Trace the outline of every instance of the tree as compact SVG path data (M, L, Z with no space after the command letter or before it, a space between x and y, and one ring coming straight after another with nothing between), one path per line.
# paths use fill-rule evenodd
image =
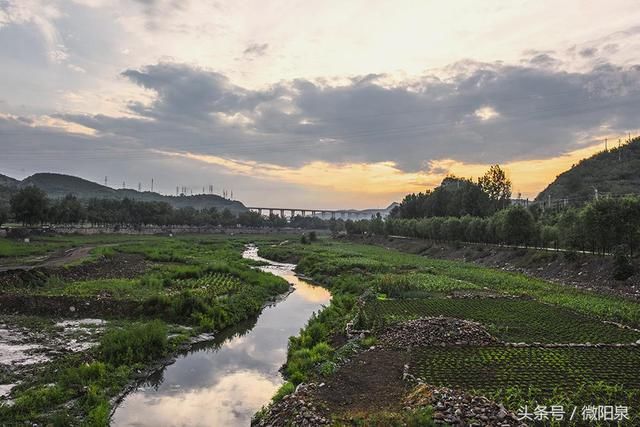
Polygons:
M8 221L9 215L8 209L4 206L0 206L0 227L5 223Z
M11 210L16 220L21 222L25 225L31 225L43 222L47 216L48 200L45 193L37 187L30 186L22 189L12 196L11 201L10 199Z
M523 244L527 245L532 242L536 234L536 225L533 217L528 210L521 206L513 206L500 212L499 216L500 230L500 236L502 240L512 244Z
M77 223L84 219L84 215L83 208L79 200L74 196L69 194L51 207L51 215L50 220L55 223L62 224L72 224Z
M371 220L369 223L369 233L375 235L385 235L384 222L380 214L381 213L376 213L376 214Z
M486 194L487 193L493 203L495 211L503 209L509 205L511 196L511 182L507 177L505 171L497 164L492 166L491 166L484 176L478 179L478 183Z

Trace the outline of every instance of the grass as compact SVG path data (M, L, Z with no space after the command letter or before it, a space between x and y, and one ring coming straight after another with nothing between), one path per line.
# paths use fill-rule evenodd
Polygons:
M14 401L13 406L0 406L0 424L11 423L31 423L62 426L71 425L108 426L110 408L110 399L117 395L135 376L135 369L144 368L146 363L165 357L184 340L185 336L178 336L169 341L167 337L167 327L163 322L153 321L146 323L123 324L108 331L103 335L99 346L86 352L67 355L41 367L38 375L28 378L16 387L13 393Z
M69 246L69 243L34 240L29 243L25 243L22 239L14 239L0 238L0 258L7 258L30 257L44 255L51 251Z
M99 262L100 257L110 257L116 252L139 254L156 266L140 277L132 279L116 278L75 281L64 281L43 271L26 275L26 281L6 291L35 297L66 296L90 300L103 299L132 302L138 309L113 311L113 316L136 318L159 318L167 321L197 326L208 331L219 330L258 314L265 302L288 289L288 284L283 279L257 270L241 256L244 246L243 240L226 238L218 236L148 237L127 240L119 237L112 240L86 236L82 239L74 237L76 245L91 245L107 241L114 246L95 248L96 253L84 262ZM60 244L67 240L51 240ZM122 306L131 307L132 303Z

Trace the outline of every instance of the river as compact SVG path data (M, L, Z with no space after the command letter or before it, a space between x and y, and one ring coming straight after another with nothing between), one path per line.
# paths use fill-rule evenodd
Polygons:
M298 278L293 271L296 265L277 263L259 257L255 246L248 246L243 254L244 258L267 262L270 264L260 268L283 278L293 285L295 290L281 301L264 309L258 318L226 331L215 340L195 347L187 354L179 356L175 362L153 376L135 391L127 395L116 410L112 419L112 426L248 426L253 414L269 401L272 396L284 381L279 371L286 358L288 338L298 333L313 313L329 302L330 294L326 289L312 285Z

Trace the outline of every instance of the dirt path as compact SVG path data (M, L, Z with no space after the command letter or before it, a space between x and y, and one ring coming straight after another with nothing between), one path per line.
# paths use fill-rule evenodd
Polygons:
M73 262L81 260L88 257L91 251L97 247L110 246L114 246L111 244L107 244L105 245L89 245L76 247L64 250L64 249L55 251L51 254L35 263L27 265L8 265L0 266L0 272L12 270L28 270L41 267L56 267L66 265Z

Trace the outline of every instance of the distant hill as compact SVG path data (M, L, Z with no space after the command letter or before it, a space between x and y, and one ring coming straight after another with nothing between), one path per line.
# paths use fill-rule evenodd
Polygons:
M555 180L543 191L537 196L536 200L548 200L549 196L555 201L567 198L571 201L585 201L591 199L595 192L594 188L597 188L599 195L605 195L640 194L640 136L620 147L601 152L589 158L582 160L567 171L557 176Z
M141 192L131 189L115 189L74 176L52 173L37 173L21 181L0 174L0 204L7 202L11 192L23 187L33 185L45 191L49 197L55 199L64 197L68 194L72 194L81 199L85 200L93 198L104 199L122 199L127 198L142 201L149 201L166 202L177 208L192 207L196 209L215 208L221 211L226 208L235 213L243 212L248 209L241 202L226 199L218 195L204 194L189 196L167 196L147 191Z

